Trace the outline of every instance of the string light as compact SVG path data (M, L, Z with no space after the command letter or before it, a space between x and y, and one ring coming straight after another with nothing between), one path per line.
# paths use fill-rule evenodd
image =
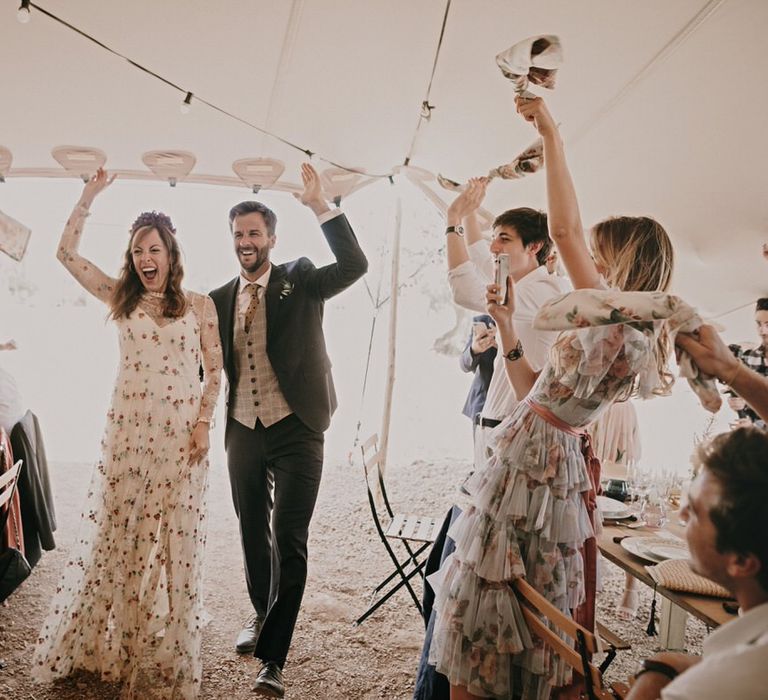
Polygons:
M193 92L187 92L184 100L180 106L180 112L185 115L189 113L191 108L191 100L193 96Z
M29 22L31 18L30 5L30 0L21 0L21 4L17 12L17 19L20 23L25 24Z
M179 85L113 49L89 34L59 17L43 7L35 5L36 11L58 23L112 54L125 60L133 67L151 76L179 92L186 92L186 96L179 109L185 114L189 111L193 93L187 92ZM274 139L293 149L301 152L311 159L316 155L321 160L332 166L354 173L363 174L356 170L322 156L256 124L198 96L195 99L215 111L227 117ZM365 173L366 177L374 179L385 178L390 174ZM31 0L21 0L22 4L19 11L26 8L27 14L31 5ZM452 0L447 0L449 5Z

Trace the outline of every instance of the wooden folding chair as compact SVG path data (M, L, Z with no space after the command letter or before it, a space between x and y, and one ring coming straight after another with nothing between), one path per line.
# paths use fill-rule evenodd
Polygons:
M585 690L583 696L591 700L623 700L629 688L624 684L618 683L605 686L601 670L590 661L593 654L603 651L600 640L595 634L565 615L523 579L516 579L512 585L518 599L531 635L538 638L584 679ZM573 645L561 638L560 633L572 640Z
M355 627L360 624L399 590L405 587L418 611L423 615L421 602L410 582L416 576L424 577L423 569L426 563L428 550L438 534L440 523L433 518L417 515L406 515L393 512L387 493L382 468L382 456L378 449L378 437L375 433L363 443L361 451L369 505L376 530L394 566L394 570L372 590L372 605L354 622ZM402 553L398 556L393 545L398 545Z
M12 467L0 475L0 509L7 505L13 496L19 474L22 464L22 460L18 460Z

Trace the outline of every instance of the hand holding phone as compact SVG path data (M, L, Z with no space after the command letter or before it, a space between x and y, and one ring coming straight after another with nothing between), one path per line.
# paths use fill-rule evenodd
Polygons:
M506 305L508 301L508 279L510 270L509 263L509 258L508 254L500 254L496 257L495 264L495 277L494 281L499 289L500 300L496 303L500 305Z

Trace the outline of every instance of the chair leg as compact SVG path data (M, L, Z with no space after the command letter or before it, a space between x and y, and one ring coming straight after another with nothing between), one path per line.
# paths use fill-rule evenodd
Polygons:
M401 576L402 580L392 587L362 614L353 624L353 626L358 626L382 605L403 586L406 586L420 614L423 616L423 610L419 601L410 583L410 579L414 576L420 573L427 561L423 561L419 566L408 573Z
M579 629L577 629L577 636L578 648L582 661L583 666L582 671L584 677L587 695L588 700L598 700L592 680L592 675L590 671L590 664L589 653L587 652L586 641L583 632Z
M614 647L610 647L608 652L605 658L602 662L599 667L601 674L604 674L607 669L614 659L616 657L617 651Z
M415 567L419 567L419 560L412 557L418 557L426 549L427 549L430 543L426 543L418 549L410 558L403 561L404 562L399 562L400 566L403 570L412 562ZM373 589L374 593L378 592L383 588L398 575L398 571L396 568L392 573ZM423 568L421 574L423 580Z
M402 540L402 543L410 555L410 559L414 566L418 566L418 561L417 557L428 545L426 544L420 548L415 552L411 548L409 544L406 540ZM420 578L424 579L424 574L422 573Z

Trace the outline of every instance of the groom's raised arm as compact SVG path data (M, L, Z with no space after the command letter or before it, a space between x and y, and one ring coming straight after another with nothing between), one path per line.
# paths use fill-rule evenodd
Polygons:
M338 210L332 211L323 197L318 174L310 164L302 164L302 178L305 188L303 193L297 198L317 215L324 235L337 262L316 269L307 259L301 259L305 266L302 272L305 283L308 289L322 298L327 299L341 292L363 276L367 272L368 262L345 215Z

